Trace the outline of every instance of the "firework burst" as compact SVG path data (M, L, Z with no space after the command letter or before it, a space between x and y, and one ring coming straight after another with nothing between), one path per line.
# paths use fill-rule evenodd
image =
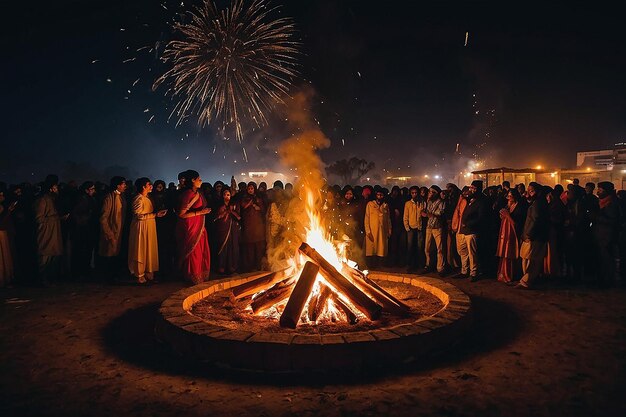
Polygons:
M220 11L210 0L204 0L203 5L184 15L186 22L180 21L173 24L173 29L180 37L168 43L161 58L169 68L153 85L154 91L163 85L167 88L165 94L171 97L176 103L170 116L177 118L177 125L191 117L196 117L200 126L215 123L225 136L227 131L234 130L237 139L241 142L243 135L242 124L250 123L258 127L267 125L267 114L287 96L293 79L297 76L297 62L299 42L295 41L295 29L292 19L286 17L272 18L278 8L270 8L266 0L253 0L245 5L243 0L233 0L229 8Z

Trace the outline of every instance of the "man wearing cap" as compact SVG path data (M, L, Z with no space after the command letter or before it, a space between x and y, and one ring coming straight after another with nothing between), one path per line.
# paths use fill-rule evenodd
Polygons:
M483 184L481 180L473 180L467 191L467 204L462 213L457 240L457 245L459 253L462 259L462 265L461 278L467 271L467 264L469 264L469 277L472 282L479 280L480 268L480 239L485 231L488 213L488 204L486 199L482 192Z
M549 230L549 212L546 199L542 191L542 186L535 182L531 182L528 186L528 197L529 205L522 235L522 243L520 249L520 255L522 262L523 275L520 281L516 286L517 289L530 289L543 269L543 265L547 250L547 245Z
M598 210L591 212L593 244L599 264L597 268L597 285L608 285L614 280L615 274L615 256L617 248L619 236L620 218L620 211L613 183L607 181L597 183Z
M425 237L425 249L426 265L421 273L427 273L434 270L430 253L433 240L436 246L437 254L437 271L440 276L446 276L447 265L444 250L444 244L443 227L445 206L445 202L440 198L441 190L437 185L432 185L429 190L425 209L421 213L422 217L428 218Z

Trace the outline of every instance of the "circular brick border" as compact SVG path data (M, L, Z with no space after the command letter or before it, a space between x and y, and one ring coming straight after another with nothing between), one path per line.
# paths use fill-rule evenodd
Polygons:
M458 342L470 327L472 321L470 298L456 287L438 279L413 275L373 272L368 276L373 279L404 283L422 288L440 299L445 306L433 316L420 318L413 322L366 331L323 335L298 334L297 329L274 333L264 332L256 333L214 325L189 313L193 304L215 292L231 288L256 278L258 274L204 283L176 292L162 303L155 328L156 337L168 344L179 354L237 369L278 372L303 371L367 367L377 367L414 361L427 354L441 351Z

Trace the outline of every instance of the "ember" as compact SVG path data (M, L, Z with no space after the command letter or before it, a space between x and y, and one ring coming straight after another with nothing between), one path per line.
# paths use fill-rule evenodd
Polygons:
M231 294L231 301L244 299L251 295L250 304L253 314L259 315L272 309L280 314L279 322L282 327L295 328L300 321L315 323L325 313L335 321L339 316L344 317L347 322L354 324L359 320L359 313L370 320L378 320L383 311L402 317L410 315L410 307L390 294L368 278L365 273L349 266L345 262L341 264L341 272L304 241L299 248L300 253L309 259L297 275L294 266L266 274L258 278L233 288Z
M376 282L385 290L403 301L410 309L410 314L401 316L389 313L384 310L378 320L370 320L358 310L343 301L325 284L318 281L301 315L294 333L291 328L280 326L280 317L286 307L288 296L280 302L269 307L257 314L253 312L252 305L260 296L252 300L250 296L235 299L232 295L233 288L217 291L196 301L190 306L192 315L216 326L255 333L262 332L273 334L286 332L296 334L346 334L392 327L431 317L439 312L446 306L439 298L423 288L399 282L383 281ZM316 317L312 309L323 307ZM326 291L328 298L317 303L318 297L323 298Z

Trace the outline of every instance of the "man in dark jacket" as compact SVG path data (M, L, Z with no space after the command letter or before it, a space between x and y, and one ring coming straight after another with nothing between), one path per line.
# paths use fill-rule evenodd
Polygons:
M528 289L533 285L539 275L543 270L543 264L547 251L547 244L549 232L549 213L546 199L542 191L542 186L535 182L531 182L527 188L529 205L522 235L522 244L520 250L520 255L522 262L523 275L520 281L515 287L519 289Z
M597 255L598 264L597 267L597 284L602 285L610 284L615 279L615 256L619 239L620 221L620 210L612 182L600 182L597 186L598 206L597 210L590 213L592 222L592 229L593 245Z
M468 192L468 203L463 212L461 219L461 224L457 239L458 247L461 258L468 257L469 259L470 279L473 283L479 279L480 255L480 239L485 230L489 207L485 197L482 192L482 181L476 180L471 183Z

